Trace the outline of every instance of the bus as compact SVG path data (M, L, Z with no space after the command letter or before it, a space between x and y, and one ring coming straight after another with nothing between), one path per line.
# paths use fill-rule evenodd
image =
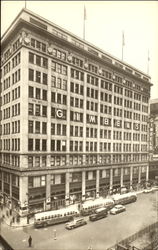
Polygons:
M60 223L68 222L72 220L74 216L79 216L79 212L77 208L75 207L66 207L68 208L63 208L58 210L48 211L43 212L35 214L34 217L34 224L35 228L44 227L51 225L57 224Z
M114 200L115 205L120 204L122 205L132 203L130 202L135 202L137 200L137 196L136 193L132 192L134 193L130 192L132 193L121 194L117 194L112 196L113 202Z
M106 207L108 211L110 209L114 206L114 201L111 199L100 198L102 197L99 198L94 200L90 200L83 203L80 208L80 214L83 216L89 215L95 212L96 209L102 207Z

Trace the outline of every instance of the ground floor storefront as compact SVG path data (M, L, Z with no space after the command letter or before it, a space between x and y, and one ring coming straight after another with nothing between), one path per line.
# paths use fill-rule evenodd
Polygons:
M21 216L30 213L34 213L47 210L59 209L59 208L67 206L71 204L83 202L85 200L91 198L105 197L110 194L127 192L131 190L138 190L144 187L148 181L149 177L149 165L142 163L138 165L134 164L118 166L100 167L89 167L85 168L44 170L38 171L37 170L24 172L15 174L5 170L0 171L0 199L2 203L13 209L18 211Z

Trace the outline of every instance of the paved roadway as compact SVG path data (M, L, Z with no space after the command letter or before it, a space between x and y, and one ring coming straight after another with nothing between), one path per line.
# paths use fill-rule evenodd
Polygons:
M153 205L153 200L156 200L156 194L158 197L158 191L153 193L143 194L139 194L137 202L126 205L126 212L121 213L116 215L110 215L106 218L93 222L88 221L87 225L71 230L70 231L65 229L64 224L55 225L46 228L36 229L32 227L22 229L20 228L15 229L11 229L6 225L1 228L1 232L5 237L9 243L15 250L19 250L28 249L28 238L30 234L33 240L33 244L32 249L37 250L50 250L48 249L57 250L87 250L91 245L93 250L105 250L113 245L118 241L127 237L139 230L152 223L156 221L157 217L157 213ZM54 237L54 230L56 230L56 240ZM88 217L85 218L88 220Z

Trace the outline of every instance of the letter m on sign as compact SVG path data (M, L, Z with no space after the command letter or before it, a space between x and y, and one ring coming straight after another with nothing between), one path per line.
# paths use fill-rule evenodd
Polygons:
M91 123L95 123L95 116L90 116L89 119L90 124Z

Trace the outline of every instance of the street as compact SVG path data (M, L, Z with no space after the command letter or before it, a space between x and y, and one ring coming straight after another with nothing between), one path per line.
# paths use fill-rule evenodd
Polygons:
M3 225L1 229L2 234L12 247L16 250L20 249L20 250L28 248L28 239L31 234L33 241L32 248L37 250L39 249L48 250L46 249L63 250L79 250L88 249L91 245L92 249L99 250L106 249L113 245L117 242L133 234L139 230L152 223L156 221L157 217L157 213L155 207L154 209L153 201L156 200L157 191L153 193L143 194L138 194L138 200L134 203L126 205L126 211L122 213L115 215L109 215L105 218L94 222L90 222L86 216L87 225L71 230L70 231L65 229L65 225L63 224L56 225L45 228L36 229L31 226L27 228L18 228L10 229L7 225Z

